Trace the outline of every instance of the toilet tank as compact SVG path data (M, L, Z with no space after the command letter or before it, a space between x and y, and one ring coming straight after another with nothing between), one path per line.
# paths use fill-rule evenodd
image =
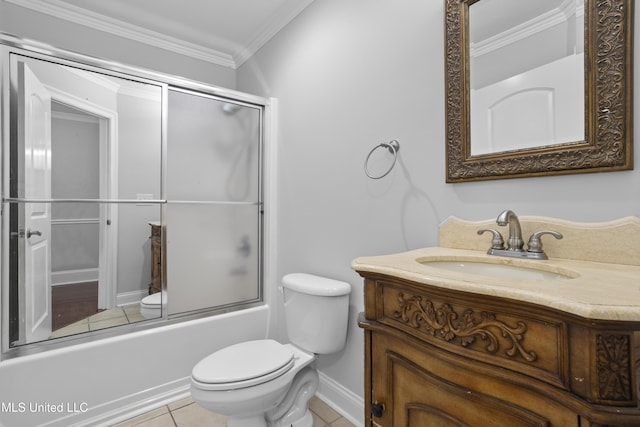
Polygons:
M301 273L293 273L283 277L285 319L289 339L291 343L304 350L317 354L330 354L341 350L345 345L348 323L349 299L351 287L348 283L313 275Z

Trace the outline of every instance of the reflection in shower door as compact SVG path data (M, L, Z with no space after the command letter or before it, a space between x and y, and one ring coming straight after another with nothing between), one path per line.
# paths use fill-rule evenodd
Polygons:
M260 284L261 208L260 173L261 109L250 105L241 105L198 93L169 89L167 154L166 263L169 315L214 307L222 307L259 300L261 296Z
M21 304L24 314L22 319L25 343L46 339L51 332L51 246L50 242L51 228L51 209L48 203L29 203L24 206L24 225L20 233L25 237L24 252L25 278ZM21 63L18 67L22 82L20 102L23 117L22 128L19 133L24 152L24 194L26 198L47 199L51 197L51 96L42 83L26 64Z

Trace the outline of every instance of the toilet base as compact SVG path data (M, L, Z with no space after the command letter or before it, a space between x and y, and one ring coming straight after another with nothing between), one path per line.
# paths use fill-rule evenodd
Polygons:
M318 387L319 381L317 371L311 367L306 367L297 374L290 388L281 403L274 409L266 414L268 422L268 427L313 427L313 418L308 408L308 402L314 395Z
M244 418L227 418L227 427L271 427L279 425L277 424L268 423L262 415L260 416ZM313 427L313 417L310 411L308 409L302 418L292 423L287 425L287 427Z
M228 418L226 424L227 427L268 427L267 423L263 415L258 416L245 418Z
M313 417L310 411L308 409L307 411L303 418L302 419L291 424L292 427L313 427Z
M249 417L227 417L227 427L313 427L313 417L308 408L308 402L313 397L318 386L319 381L317 371L310 367L306 367L296 375L292 384L281 403L275 408L265 414Z

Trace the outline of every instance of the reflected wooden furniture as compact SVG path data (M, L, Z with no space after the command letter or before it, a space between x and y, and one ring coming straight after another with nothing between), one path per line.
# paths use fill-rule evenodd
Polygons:
M161 226L159 222L150 222L151 232L150 240L151 246L151 281L149 285L149 294L153 294L162 290L162 274L163 268L162 263L161 240Z
M365 311L358 317L365 334L365 426L454 426L487 427L549 426L568 427L640 426L640 411L638 407L638 371L640 367L640 322L588 319L544 306L505 298L443 288L377 272L358 271L364 277Z

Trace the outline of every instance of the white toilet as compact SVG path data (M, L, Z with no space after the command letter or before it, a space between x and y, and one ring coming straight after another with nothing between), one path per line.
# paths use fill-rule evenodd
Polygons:
M204 358L192 370L191 393L195 402L207 409L227 417L227 427L312 427L313 420L308 408L308 402L318 387L318 374L311 365L318 354L330 354L341 350L345 344L348 322L349 298L351 288L348 283L307 274L298 273L287 275L283 278L285 317L290 343L285 345L269 339L245 342L224 348Z
M162 292L158 292L146 296L141 300L140 305L140 313L145 319L149 319L161 317L162 313Z

